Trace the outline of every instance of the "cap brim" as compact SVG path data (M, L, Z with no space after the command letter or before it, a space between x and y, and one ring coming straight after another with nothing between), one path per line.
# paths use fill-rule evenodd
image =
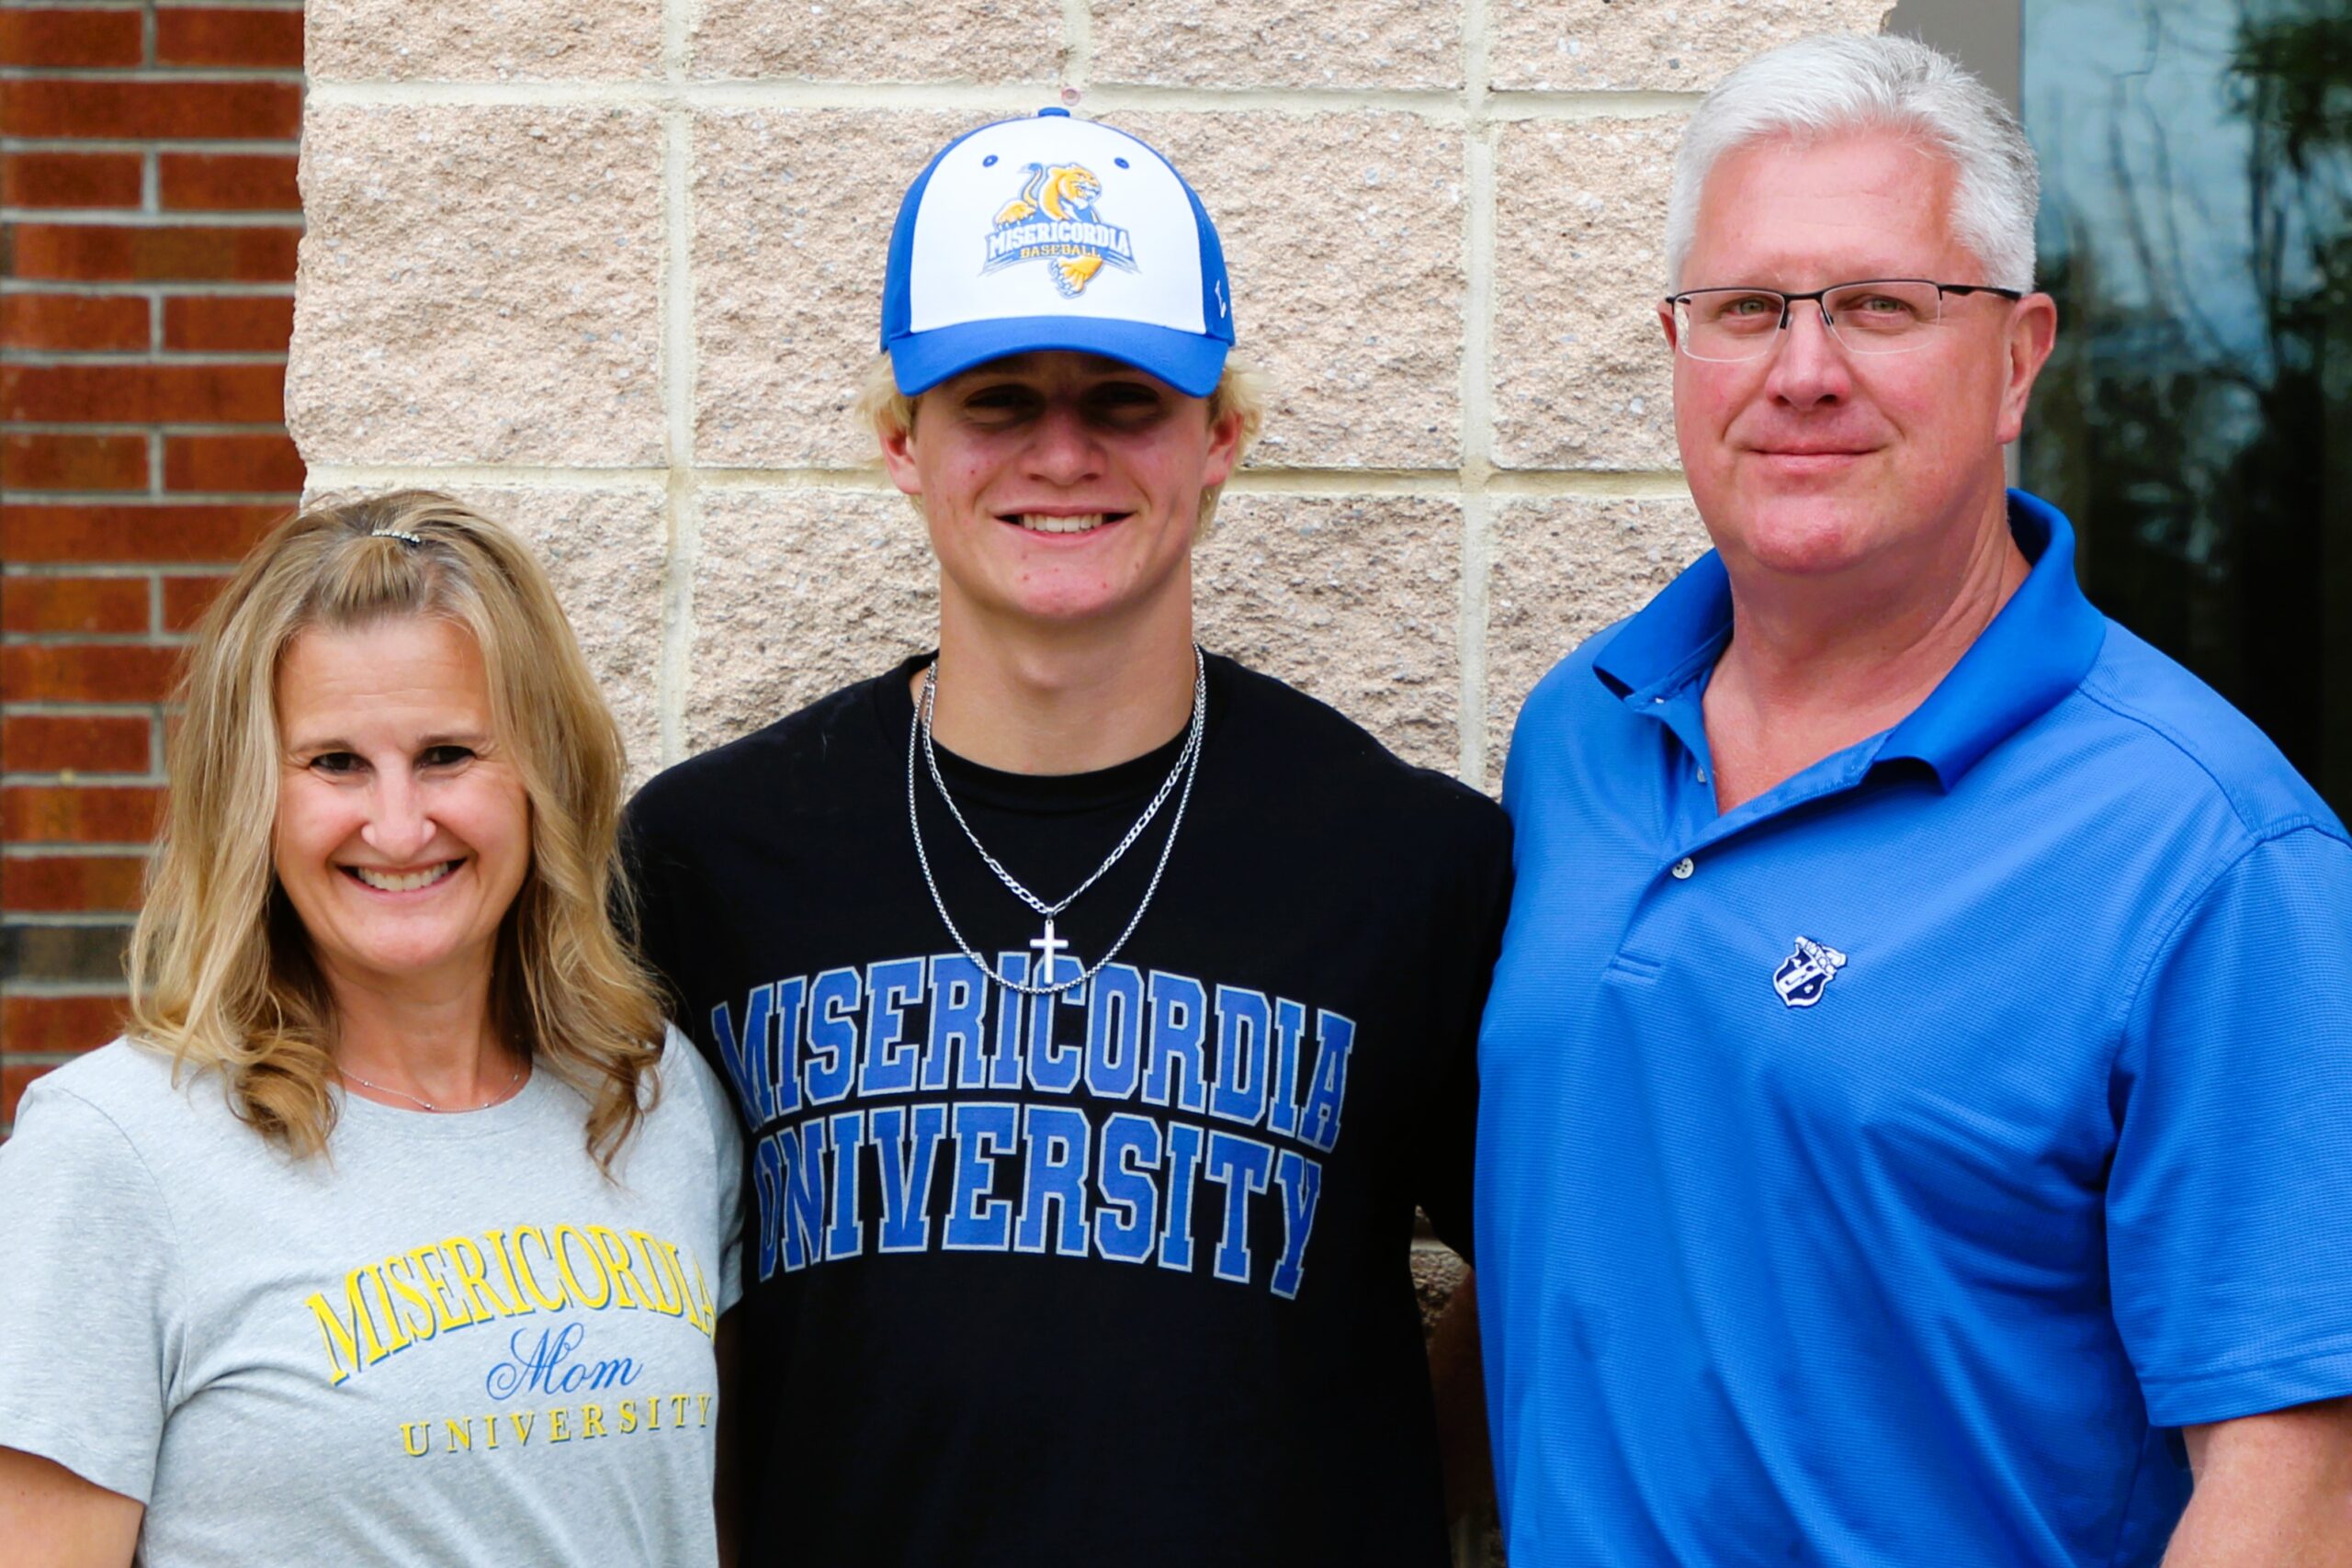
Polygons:
M1057 317L998 318L909 333L887 344L899 390L909 397L918 395L949 378L989 361L1022 353L1054 350L1098 354L1136 367L1189 396L1204 397L1216 389L1231 345L1218 338L1151 324L1100 318Z

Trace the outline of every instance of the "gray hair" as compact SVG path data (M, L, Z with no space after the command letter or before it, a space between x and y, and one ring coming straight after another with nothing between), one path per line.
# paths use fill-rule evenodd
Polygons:
M1915 136L1929 151L1949 158L1958 171L1951 223L1955 235L1985 265L1986 278L1965 279L2029 292L2033 288L2039 178L2034 154L2015 115L1996 95L1952 59L1915 39L1892 36L1821 35L1796 41L1745 62L1711 92L1695 111L1677 152L1667 222L1668 288L1680 288L1681 268L1694 241L1700 196L1706 177L1722 155L1758 141L1786 135L1803 141L1849 130L1884 128Z

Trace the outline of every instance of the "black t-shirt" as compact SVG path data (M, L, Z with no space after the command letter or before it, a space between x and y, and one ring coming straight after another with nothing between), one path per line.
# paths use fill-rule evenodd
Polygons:
M1405 765L1338 713L1269 679L1213 658L1204 749L1181 825L1173 796L1120 863L1057 920L1063 975L1100 955L1138 907L1171 823L1177 835L1161 884L1125 949L1089 984L1037 1004L983 979L948 934L923 883L907 818L911 662L661 774L632 803L628 833L647 953L674 991L679 1021L730 1083L747 1123L743 1439L747 1564L1442 1564L1447 1559L1427 1379L1408 1258L1417 1203L1466 1251L1476 1025L1509 899L1509 825L1494 803L1445 776ZM1149 755L1083 776L1009 775L940 752L941 771L983 844L1045 899L1060 898L1117 842L1179 756L1181 738ZM914 791L937 886L964 937L1010 977L1028 976L1043 922L991 876L920 771Z

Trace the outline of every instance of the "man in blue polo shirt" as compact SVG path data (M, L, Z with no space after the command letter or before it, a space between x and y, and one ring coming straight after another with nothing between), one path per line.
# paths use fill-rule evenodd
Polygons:
M1516 823L1518 888L1485 1025L1476 1242L1498 1481L1512 1564L2092 1564L2346 1562L2352 1549L2352 844L2325 806L2242 716L2082 598L2065 519L2003 484L2003 458L2055 333L2053 304L2032 290L2033 160L2007 110L1951 62L1907 39L1829 38L1788 47L1735 72L1695 113L1677 165L1668 231L1677 429L1692 492L1715 547L1634 617L1579 648L1529 698L1510 754L1504 799Z

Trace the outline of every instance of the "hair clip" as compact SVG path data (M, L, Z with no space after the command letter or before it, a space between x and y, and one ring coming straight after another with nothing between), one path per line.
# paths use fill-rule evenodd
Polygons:
M379 528L371 531L370 536L390 537L398 539L413 547L420 547L425 542L421 536L413 533L391 528Z

